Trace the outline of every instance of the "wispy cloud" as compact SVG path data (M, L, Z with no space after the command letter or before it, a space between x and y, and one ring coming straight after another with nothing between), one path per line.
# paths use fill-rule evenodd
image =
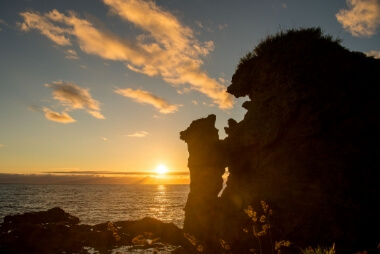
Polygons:
M368 56L373 56L375 58L380 59L380 51L371 50L373 51L366 52L364 53Z
M204 27L204 26L201 22L197 20L196 22L195 20L195 24L199 27L203 29Z
M75 50L69 49L65 51L66 56L64 57L67 59L71 59L75 60L79 59L79 58Z
M71 46L71 38L76 38L82 51L88 54L92 54L108 60L123 61L130 70L150 76L159 76L168 83L174 86L189 84L191 88L206 95L222 108L227 109L233 106L232 96L226 92L225 86L209 76L206 72L201 70L203 63L202 58L208 55L215 48L212 41L201 43L196 39L192 30L180 22L175 16L159 7L152 1L123 0L102 0L109 7L112 13L142 29L144 33L131 40L127 40L109 32L96 28L87 20L79 18L73 11L65 15L56 10L44 14L28 11L20 14L25 21L18 26L24 31L37 30L60 46Z
M220 77L222 78L219 78L219 81L224 84L230 82L224 78Z
M60 113L53 111L48 108L44 107L43 110L45 113L45 117L49 120L65 124L70 123L77 121L74 119L65 112Z
M152 105L153 106L157 109L158 109L160 113L167 114L176 112L180 106L181 105L175 104L170 104L165 100L157 96L156 96L149 92L142 90L139 89L135 90L128 88L124 89L116 89L115 92L128 98L130 98L139 103Z
M4 20L0 19L0 25L6 25L6 22ZM1 33L2 29L0 26L0 31Z
M220 30L222 30L228 27L228 24L222 24L218 26Z
M201 22L197 20L193 22L197 25L197 26L203 30L205 30L209 32L214 32L213 29L209 28L211 27L206 26Z
M53 89L53 98L59 101L61 105L65 107L67 112L74 109L84 109L90 114L94 117L100 119L106 119L100 112L100 105L98 101L92 98L90 94L88 89L82 88L75 84L71 83L65 83L61 81L55 81L50 84L45 84L45 86Z
M3 147L3 144L0 144L0 148Z
M350 32L353 36L360 37L370 37L375 34L377 28L380 24L380 0L346 0L349 9L341 9L336 15L337 20L342 24L344 29Z
M132 134L128 134L124 136L130 137L134 137L141 138L146 137L149 133L145 131L138 131Z
M62 28L53 24L49 15L42 15L38 12L24 12L19 14L24 18L24 23L18 23L18 25L22 31L26 31L27 32L33 29L36 29L40 31L40 33L44 35L57 44L61 46L70 46L71 44L70 40L67 35L72 34L71 29L66 27L67 28Z

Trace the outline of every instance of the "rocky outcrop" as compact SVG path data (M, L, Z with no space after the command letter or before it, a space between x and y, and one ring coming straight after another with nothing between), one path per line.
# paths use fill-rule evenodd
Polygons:
M30 213L26 213L18 215L11 215L4 217L4 221L0 226L0 253L8 254L19 253L34 253L38 254L57 253L132 253L146 251L150 253L174 253L181 254L194 253L197 247L192 244L185 236L180 228L171 223L164 223L158 220L151 218L145 218L141 220L133 221L128 221L108 222L95 225L88 225L78 224L80 219L67 213L59 207L45 211Z
M71 215L65 212L60 207L56 207L46 211L36 212L28 212L23 214L9 215L5 216L3 220L4 220L4 225L8 225L17 226L25 223L34 224L39 224L44 223L46 224L59 222L60 224L70 226L77 224L80 222L79 218Z
M312 28L282 32L264 40L240 62L227 91L237 97L247 96L250 100L242 105L247 111L243 120L239 122L231 119L225 129L228 137L220 142L226 149L223 158L227 158L227 164L230 174L226 188L219 200L221 221L215 233L228 243L234 253L245 253L250 248L258 248L258 242L263 246L266 231L259 237L262 227L256 227L257 232L252 232L253 218L253 211L267 215L263 220L270 228L270 237L272 241L289 240L295 249L318 245L331 246L334 242L338 253L352 253L365 250L375 252L380 239L374 232L380 227L380 206L378 200L380 193L380 103L379 86L380 60L350 51L341 46L339 41L323 34L319 28ZM193 147L200 146L205 141L197 136L193 141ZM190 158L201 151L189 150ZM204 182L198 188L207 190L208 184ZM211 173L207 178L219 177L219 173ZM197 171L207 171L208 167L201 167ZM272 221L268 221L269 207ZM205 154L214 154L208 148ZM202 131L199 126L199 131L193 128L192 132ZM191 217L186 216L185 220L189 221ZM204 208L191 206L198 210ZM202 159L202 165L208 164Z
M192 122L189 128L180 133L180 138L187 143L189 153L188 166L190 170L190 179L191 177L190 190L185 209L184 231L190 234L195 235L202 241L209 239L215 232L216 217L218 216L217 197L223 186L223 181L222 176L225 171L226 162L224 149L218 135L218 131L215 127L216 115L209 115L209 116Z

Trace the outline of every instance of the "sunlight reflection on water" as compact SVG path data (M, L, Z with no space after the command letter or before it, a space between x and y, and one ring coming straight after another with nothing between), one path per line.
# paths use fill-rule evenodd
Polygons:
M108 221L135 220L147 217L152 217L160 220L164 222L172 222L182 229L184 217L184 208L189 190L189 185L24 185L0 184L0 217L2 220L5 215L37 211L43 211L55 207L60 207L69 213L80 218L82 224L96 224Z

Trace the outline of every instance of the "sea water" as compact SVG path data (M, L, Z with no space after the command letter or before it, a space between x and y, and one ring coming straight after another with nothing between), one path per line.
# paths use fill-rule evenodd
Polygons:
M184 209L189 191L189 185L112 185L35 185L13 184L0 184L0 219L2 224L4 216L8 215L21 214L27 212L45 211L54 207L59 207L74 216L79 217L81 224L86 224L93 225L110 221L135 220L141 219L145 217L150 217L158 219L164 222L170 222L182 228L184 219Z

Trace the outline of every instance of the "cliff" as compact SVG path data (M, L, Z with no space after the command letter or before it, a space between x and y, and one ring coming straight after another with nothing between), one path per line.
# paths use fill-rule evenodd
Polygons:
M221 172L207 166L208 162L203 160L195 170L192 166L196 153L212 154L218 156L222 167L227 166L230 173L222 198L218 198L213 190L214 203L218 206L217 216L210 217L210 223L215 225L213 244L223 243L221 252L228 242L228 249L234 253L245 253L251 248L265 248L268 242L284 240L289 240L292 244L288 251L296 253L301 248L320 245L331 246L334 242L338 253L350 253L366 250L375 252L380 239L374 232L380 227L380 206L378 199L380 192L380 179L378 175L380 167L380 79L380 61L357 52L352 52L341 46L339 41L323 34L319 28L284 31L265 39L251 52L241 59L227 91L236 97L249 97L243 106L247 111L243 120L239 122L230 119L225 129L228 136L225 140L215 140L216 131L209 127L210 133L223 153L211 151L211 147L206 151L189 149L189 166L192 182L199 182L202 186L196 187L207 192L209 187L207 183L193 177L192 171L202 172L208 179L219 178ZM186 223L193 226L192 232L202 231L202 226L190 214L191 210L211 209L208 205L195 204L189 199L186 208ZM209 141L197 137L191 140L193 146L201 146ZM254 211L265 216L261 224L254 220ZM194 125L192 132L208 131L200 127L197 131ZM218 160L213 156L211 161ZM191 186L190 194L195 187Z

